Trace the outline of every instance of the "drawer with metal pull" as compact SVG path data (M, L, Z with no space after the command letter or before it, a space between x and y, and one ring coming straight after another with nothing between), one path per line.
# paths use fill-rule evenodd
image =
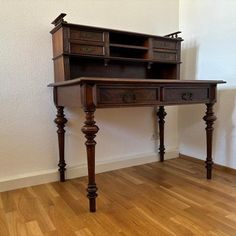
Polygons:
M177 103L184 103L184 102L188 103L207 102L209 99L209 87L196 88L192 87L194 88L174 87L166 87L168 88L164 88L163 93L163 98L162 98L164 102Z
M82 40L98 42L103 42L104 40L104 32L91 31L72 29L70 31L70 39Z
M166 39L153 39L153 47L156 48L165 49L172 50L176 50L177 48L177 44L176 40Z
M173 51L164 51L154 50L153 55L153 59L155 60L167 62L167 61L171 62L175 62L178 61L178 56L177 52Z
M107 106L112 105L117 106L122 105L144 105L155 104L159 99L159 88L149 87L139 87L133 88L135 87L121 86L117 87L107 86L100 86L98 87L97 88L97 105L100 106Z
M99 45L89 45L83 44L71 43L70 46L70 53L80 54L89 55L102 55L100 56L104 55L104 47Z

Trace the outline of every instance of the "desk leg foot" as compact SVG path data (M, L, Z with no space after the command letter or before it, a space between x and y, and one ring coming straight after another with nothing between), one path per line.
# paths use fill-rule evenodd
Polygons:
M206 164L207 174L207 179L211 179L212 177L212 168L213 164L212 155L212 142L213 130L214 130L213 126L215 119L216 121L216 116L214 116L213 107L214 103L208 103L206 104L207 108L205 115L203 118L206 124L206 129L205 127L206 132L207 150L207 155L205 163Z
M88 185L87 192L88 192L87 196L89 200L89 204L90 212L96 212L96 205L97 189L95 181L95 147L96 143L95 140L94 140L99 129L97 125L95 125L94 116L95 109L93 110L85 110L86 116L86 121L83 123L86 124L82 127L82 131L85 135L86 141L85 143L87 151L88 172Z
M157 115L159 118L159 128L160 142L159 149L160 161L163 162L164 160L165 149L164 142L164 131L165 117L167 114L165 111L164 106L160 106L158 112L157 111Z
M66 165L64 157L64 145L65 129L64 129L66 122L67 124L67 119L65 118L64 111L64 107L62 106L57 106L57 116L55 120L54 121L56 124L58 128L57 132L58 136L59 152L59 163L58 165L59 169L58 169L60 173L60 180L61 182L65 182L65 172L66 168L65 167Z

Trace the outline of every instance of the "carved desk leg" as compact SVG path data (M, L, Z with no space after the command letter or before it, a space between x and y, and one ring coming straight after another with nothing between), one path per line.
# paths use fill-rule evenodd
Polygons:
M160 161L163 162L164 160L165 149L164 142L164 131L165 117L167 114L165 111L164 106L160 106L159 109L158 113L157 111L157 115L159 118L159 128L160 142L159 149Z
M216 116L214 116L213 107L214 103L210 103L205 105L207 106L206 114L203 118L203 119L206 123L206 132L207 150L207 157L205 163L206 163L207 175L207 179L211 179L212 177L212 168L213 164L212 157L212 139L213 133L214 127L213 129L213 124L216 119Z
M97 189L95 181L95 147L96 143L95 140L94 140L99 129L97 125L95 125L94 116L95 109L91 110L85 110L86 116L86 121L83 123L86 124L82 127L82 131L85 135L86 140L87 139L85 143L87 150L88 173L88 185L87 192L88 192L87 196L89 199L89 204L90 212L95 212L96 210L96 205Z
M66 165L64 157L64 143L65 129L64 129L66 122L67 124L67 119L65 118L64 111L64 107L62 106L57 106L57 116L55 120L54 121L57 125L58 129L57 131L58 135L59 153L59 162L58 166L59 166L60 177L60 181L63 182L65 181L65 172L66 168L65 167Z

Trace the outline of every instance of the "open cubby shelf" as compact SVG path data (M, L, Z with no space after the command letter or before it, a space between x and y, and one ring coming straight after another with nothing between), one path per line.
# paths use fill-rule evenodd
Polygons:
M147 50L148 50L148 47L144 46L146 47L142 46L136 46L132 45L118 44L110 43L110 47L126 48L134 49Z
M69 62L70 66L70 75L72 80L79 77L97 77L99 73L99 77L122 78L128 78L151 79L177 79L176 74L176 70L177 68L175 64L157 63L153 63L149 69L147 62L141 61L138 62L134 61L122 61L112 60L108 62L106 66L104 66L104 60L100 58L95 59L91 60L91 58L84 58L72 57Z
M110 47L110 56L113 57L117 57L132 58L147 59L147 50L142 50L135 48L130 48L124 47L126 48L118 47Z
M69 80L84 76L89 77L131 78L142 79L148 78L155 79L179 79L180 57L181 38L172 38L141 34L100 28L64 23L52 29L54 47L53 55L55 75L55 81Z
M120 44L127 45L140 46L144 46L144 47L148 45L148 37L138 36L131 34L118 33L114 32L110 32L109 35L109 40L111 44Z

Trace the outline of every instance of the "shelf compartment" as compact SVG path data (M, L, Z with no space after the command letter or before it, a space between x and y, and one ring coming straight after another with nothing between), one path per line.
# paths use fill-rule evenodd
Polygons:
M157 62L152 64L151 69L147 70L147 78L160 79L178 79L179 69L179 64L163 63Z
M147 73L150 73L150 70L147 69L147 63L145 62L139 62L112 60L108 62L107 66L104 66L104 59L98 57L94 58L89 57L71 57L70 60L70 71L71 79L72 79L80 77L97 77L99 72L99 77L118 78L138 78L142 79L147 78Z
M74 58L74 57L81 58L90 58L91 60L94 59L101 59L109 61L107 62L114 61L132 62L141 63L146 63L146 65L151 62L154 63L167 63L171 65L177 65L182 63L180 61L176 61L160 62L156 60L151 60L147 58L132 58L118 57L106 56L92 55L79 54L71 53L64 53L63 55L68 56ZM56 58L52 59L55 60L62 56L62 55L61 55Z
M117 47L110 47L110 55L111 57L128 58L146 59L148 58L148 50L142 50L135 48Z
M110 32L109 35L110 44L120 44L127 45L140 46L147 47L148 45L148 37L137 35L127 34L114 32Z
M148 50L148 47L142 46L127 45L123 44L117 44L111 43L110 46L111 47L128 48L133 49Z
M153 63L149 69L147 61L139 61L123 60L115 59L109 60L107 66L104 66L104 59L100 57L87 57L83 56L81 57L75 56L77 57L70 57L70 78L73 79L80 77L97 77L99 72L99 77L116 78L128 78L143 79L147 78L152 79L177 79L178 70L179 64L163 63Z

